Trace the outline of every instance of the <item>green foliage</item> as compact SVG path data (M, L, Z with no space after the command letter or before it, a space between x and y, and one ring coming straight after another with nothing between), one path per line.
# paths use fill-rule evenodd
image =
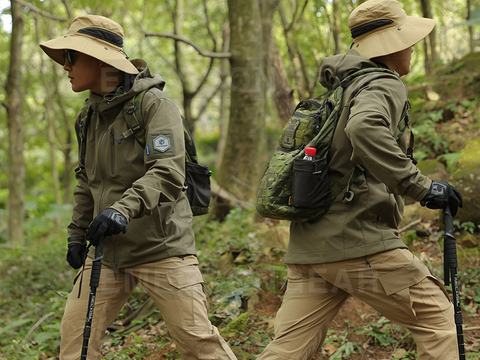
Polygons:
M417 149L415 155L418 160L421 160L425 158L434 158L443 153L449 148L444 134L437 132L436 125L443 117L444 109L439 109L422 114L415 119L412 130L415 136ZM423 146L419 146L420 142Z
M412 245L413 241L417 239L417 234L416 230L412 229L411 229L404 234L402 238L403 242L408 246Z
M361 354L363 353L362 347L354 342L348 340L351 331L351 327L348 321L345 321L346 329L342 331L337 333L333 331L329 330L327 340L326 338L325 344L332 344L337 348L335 352L331 355L329 359L334 360L340 360L348 357L353 354L357 352Z
M472 222L465 222L459 223L461 222L457 219L456 218L453 222L454 227L459 230L463 230L472 234L477 230L477 226Z
M0 273L7 275L0 278L0 344L1 352L9 359L38 359L38 353L44 353L53 356L59 345L59 328L65 302L65 298L71 287L73 273L64 260L66 235L65 230L69 212L62 211L58 209L51 209L46 214L42 214L38 217L33 216L27 231L28 238L26 247L16 247L3 249L0 253ZM59 232L57 227L60 222L64 224ZM46 222L44 216L52 220Z

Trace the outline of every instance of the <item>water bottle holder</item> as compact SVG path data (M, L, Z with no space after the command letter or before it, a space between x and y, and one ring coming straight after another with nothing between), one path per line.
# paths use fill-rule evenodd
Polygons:
M291 205L303 208L317 208L329 206L331 202L331 190L328 175L327 159L313 160L295 159L293 165L292 188L292 194Z

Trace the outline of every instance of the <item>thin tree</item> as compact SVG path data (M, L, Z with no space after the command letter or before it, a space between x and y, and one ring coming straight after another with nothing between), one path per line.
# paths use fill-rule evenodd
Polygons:
M230 117L227 141L222 163L217 178L220 185L241 200L253 201L263 166L261 159L265 152L265 124L267 77L268 49L271 37L271 20L276 2L260 0L229 0L228 5L231 37L230 50L232 55L230 61L232 79Z
M439 53L436 34L436 29L434 28L427 38L426 37L424 41L425 63L425 70L427 74L430 74L433 70L434 65L439 61ZM433 15L431 7L431 3L430 0L421 0L421 6L424 17L433 19Z
M22 91L21 86L22 74L21 70L22 64L23 29L24 25L21 5L14 0L11 0L12 31L11 35L10 58L6 88L6 100L3 104L7 111L7 115L9 146L9 166L7 210L8 228L7 233L8 241L16 243L23 243L23 229L25 210L25 163L23 154L24 148L24 139L22 115Z

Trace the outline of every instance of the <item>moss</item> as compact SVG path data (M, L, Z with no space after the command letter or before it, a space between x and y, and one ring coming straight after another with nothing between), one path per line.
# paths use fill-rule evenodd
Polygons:
M419 162L417 166L423 174L428 176L429 175L435 173L440 172L445 170L445 167L440 161L436 160L424 160L420 162Z
M233 319L226 327L220 330L221 335L226 337L230 337L231 338L244 333L247 327L248 323L248 321L251 315L250 312L246 312L242 314Z
M476 224L480 224L480 138L469 142L460 155L458 162L458 169L453 175L454 184L460 191L463 197L464 207L459 212L457 216L458 219L463 222L470 221Z
M458 163L459 168L463 168L473 170L480 171L480 139L476 139L469 142L461 154L459 158Z

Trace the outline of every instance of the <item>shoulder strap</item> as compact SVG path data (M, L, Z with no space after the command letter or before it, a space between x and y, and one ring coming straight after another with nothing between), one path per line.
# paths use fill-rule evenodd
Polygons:
M141 146L145 147L146 143L145 136L145 125L143 120L142 111L142 104L143 98L147 90L144 90L138 94L133 97L130 102L126 102L123 108L124 113L124 117L128 127L128 130L120 135L120 137L115 139L119 143L125 139L133 134Z
M75 173L79 173L84 171L85 167L86 140L87 132L88 127L93 111L87 100L80 111L80 119L75 125L77 135L79 142L79 166L75 169Z
M124 117L129 129L120 135L120 137L115 139L119 143L129 136L134 135L136 139L143 148L146 144L145 133L145 125L142 114L142 104L145 93L151 89L147 89L138 94L125 104L123 109L124 111ZM185 145L185 156L187 162L191 162L198 163L198 159L195 144L191 133L187 125L185 118L181 116L183 124Z

